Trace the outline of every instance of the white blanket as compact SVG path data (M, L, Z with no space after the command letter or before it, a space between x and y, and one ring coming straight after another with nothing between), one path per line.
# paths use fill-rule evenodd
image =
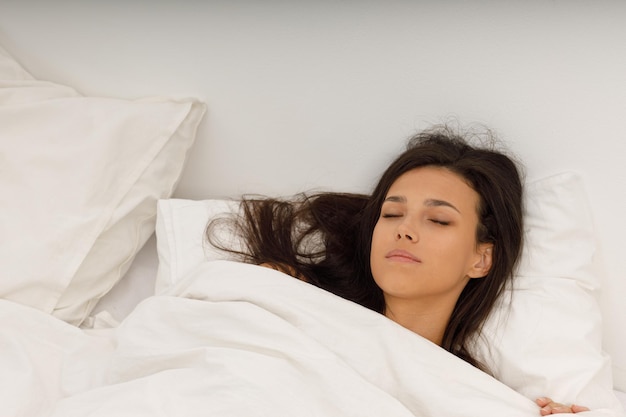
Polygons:
M116 329L80 330L33 309L5 301L0 302L0 407L4 416L238 416L473 416L539 416L538 408L533 402L426 340L375 313L271 269L224 261L204 263L168 293L146 299ZM587 415L612 417L610 410L595 410Z

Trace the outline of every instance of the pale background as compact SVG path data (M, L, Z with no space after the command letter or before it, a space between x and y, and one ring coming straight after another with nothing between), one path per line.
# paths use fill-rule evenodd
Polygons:
M36 77L70 85L86 94L133 98L156 95L199 98L207 103L209 109L176 196L197 199L240 195L248 192L285 195L316 188L367 192L382 169L403 146L407 137L417 130L452 117L464 124L482 123L492 128L523 161L530 179L570 169L583 174L591 200L599 238L603 291L599 294L605 318L605 348L613 357L616 387L626 392L626 282L623 271L626 223L625 161L626 151L626 2L597 0L493 1L327 1L194 1L0 0L0 43Z

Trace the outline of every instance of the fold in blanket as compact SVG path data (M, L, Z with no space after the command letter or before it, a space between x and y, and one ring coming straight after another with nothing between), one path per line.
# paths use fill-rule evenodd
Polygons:
M82 331L38 312L15 304L4 303L0 312L3 345L0 360L3 367L0 403L13 416L104 416L121 415L144 416L377 416L538 416L538 408L533 402L435 345L380 315L274 270L240 263L219 261L205 263L167 293L145 299L117 329ZM595 410L589 416L614 415L607 410Z

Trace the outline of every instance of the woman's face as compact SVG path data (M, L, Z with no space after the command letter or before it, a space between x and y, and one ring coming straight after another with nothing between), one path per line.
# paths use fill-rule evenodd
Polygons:
M370 262L374 280L382 290L387 304L392 300L417 301L424 307L431 305L454 305L469 279L486 276L491 264L491 244L476 244L476 234L478 219L479 195L458 175L444 168L427 166L411 170L400 176L389 189L381 209L381 213L373 232Z

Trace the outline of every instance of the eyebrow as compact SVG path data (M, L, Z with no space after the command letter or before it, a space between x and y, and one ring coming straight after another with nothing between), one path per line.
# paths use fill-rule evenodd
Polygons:
M448 201L436 199L428 199L424 201L424 205L431 207L448 207L460 213L460 210ZM388 196L383 202L389 202L406 203L407 201L406 197L402 196Z

